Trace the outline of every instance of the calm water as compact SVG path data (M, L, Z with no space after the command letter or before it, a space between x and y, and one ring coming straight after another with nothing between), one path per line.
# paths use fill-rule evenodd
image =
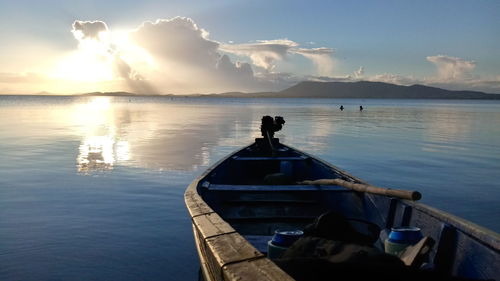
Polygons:
M241 146L248 144L257 136L261 115L283 115L287 123L278 136L286 143L316 155L375 185L418 190L424 194L423 202L500 232L500 101L324 100L264 100L77 97L0 97L0 280L193 280L197 278L198 263L187 212L184 206L183 193L189 182L212 163ZM366 109L362 112L356 110L361 103ZM347 108L342 113L338 108L341 103Z

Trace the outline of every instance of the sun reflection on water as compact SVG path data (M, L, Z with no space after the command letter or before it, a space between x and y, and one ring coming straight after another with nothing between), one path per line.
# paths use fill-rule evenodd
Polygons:
M94 97L89 102L77 105L73 113L74 119L81 129L83 138L79 146L79 153L76 160L78 172L83 173L89 173L95 171L99 171L112 170L114 165L118 162L123 161L128 161L130 158L130 147L128 142L124 140L120 140L117 134L116 124L112 107L110 107L111 97Z

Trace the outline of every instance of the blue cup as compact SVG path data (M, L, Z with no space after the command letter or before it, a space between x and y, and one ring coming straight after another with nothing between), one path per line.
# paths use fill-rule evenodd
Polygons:
M385 251L387 253L399 256L403 253L406 248L415 244L419 242L423 238L420 228L416 227L401 227L397 228L392 228L387 238L384 243Z
M303 235L303 231L299 230L295 230L283 231L276 230L272 240L268 241L268 252L267 254L270 259L274 259L281 258L285 251L296 241Z
M303 231L299 230L295 230L283 231L276 230L271 242L275 245L283 247L288 247L290 246L303 235Z
M422 238L423 237L420 228L416 227L401 227L397 228L392 228L390 233L389 234L388 239L390 242L402 244L406 244L413 245L419 242Z

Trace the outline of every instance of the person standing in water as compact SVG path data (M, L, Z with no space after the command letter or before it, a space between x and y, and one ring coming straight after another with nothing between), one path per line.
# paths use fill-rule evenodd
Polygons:
M363 111L363 106L360 105L359 107L360 111Z
M340 108L341 111L345 110L344 109L343 105L341 105Z

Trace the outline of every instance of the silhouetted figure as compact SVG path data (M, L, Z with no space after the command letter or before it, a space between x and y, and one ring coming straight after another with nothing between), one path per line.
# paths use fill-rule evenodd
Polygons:
M363 111L363 106L359 106L359 110L362 111Z
M345 110L344 109L343 105L341 105L340 108L341 111Z

